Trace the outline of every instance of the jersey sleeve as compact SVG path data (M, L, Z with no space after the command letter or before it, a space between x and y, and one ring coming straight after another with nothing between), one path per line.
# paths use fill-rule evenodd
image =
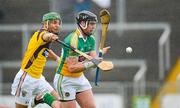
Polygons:
M37 44L42 45L46 44L47 42L46 43L43 39L43 35L47 32L43 30L40 30L34 33L36 34L32 35L35 36L33 40L36 41Z
M78 41L77 34L75 32L71 32L73 33L69 34L65 40L65 43L72 47L77 49L78 47ZM79 54L75 52L72 50L71 51L68 47L68 52L69 50L68 55L71 56L78 56ZM66 50L67 50L67 49L66 48Z
M66 57L69 56L69 48L68 48L64 46L61 47L63 48L65 55L66 53ZM64 39L64 43L68 45L70 45L70 43L69 36L68 36Z

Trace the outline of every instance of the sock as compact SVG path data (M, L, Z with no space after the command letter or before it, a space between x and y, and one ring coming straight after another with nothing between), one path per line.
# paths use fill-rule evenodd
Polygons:
M47 103L50 107L52 104L55 100L55 99L51 94L47 93L46 93L43 98L44 102Z

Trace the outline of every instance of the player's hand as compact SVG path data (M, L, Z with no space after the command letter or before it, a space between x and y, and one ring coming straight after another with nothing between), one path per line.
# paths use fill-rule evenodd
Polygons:
M78 63L78 58L76 57L70 56L66 58L66 63L69 64L74 65Z
M50 41L52 42L57 40L58 38L58 36L52 33L51 34L49 40Z
M109 50L111 47L109 46L104 48L103 49L103 54L106 54Z
M58 36L55 34L51 33L47 33L43 35L43 40L44 40L48 42L52 42L58 39Z

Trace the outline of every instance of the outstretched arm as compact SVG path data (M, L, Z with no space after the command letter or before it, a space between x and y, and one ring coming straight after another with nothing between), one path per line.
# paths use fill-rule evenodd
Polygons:
M52 50L49 50L49 53L48 58L50 58L50 59L58 62L60 58L59 56L55 54Z
M42 37L43 40L47 42L52 42L58 39L58 36L52 33L46 32L48 33L45 33Z
M107 53L111 47L109 45L108 47L104 47L102 51L103 55ZM90 56L94 58L97 57L96 51L91 51L90 54Z
M103 50L103 54L106 54L109 50L111 47L109 45L108 47L104 47Z
M67 57L66 60L66 61L68 68L69 71L75 73L81 72L85 70L85 68L82 62L78 62L78 57L77 57L69 56L71 57Z
M66 62L68 66L68 70L71 72L72 72L76 73L81 72L90 68L95 67L95 64L90 61L78 62L78 57L68 57L67 59L66 57Z

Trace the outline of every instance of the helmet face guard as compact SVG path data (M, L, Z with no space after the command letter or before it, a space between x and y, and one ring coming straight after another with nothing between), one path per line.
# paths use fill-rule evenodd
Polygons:
M93 33L89 34L85 33L84 29L86 29L90 21L95 21L97 23L98 22L97 17L95 14L89 11L84 10L82 11L81 11L77 14L76 19L78 25L84 34L88 36L92 34ZM85 26L83 26L80 24L82 20L83 21L85 22Z

